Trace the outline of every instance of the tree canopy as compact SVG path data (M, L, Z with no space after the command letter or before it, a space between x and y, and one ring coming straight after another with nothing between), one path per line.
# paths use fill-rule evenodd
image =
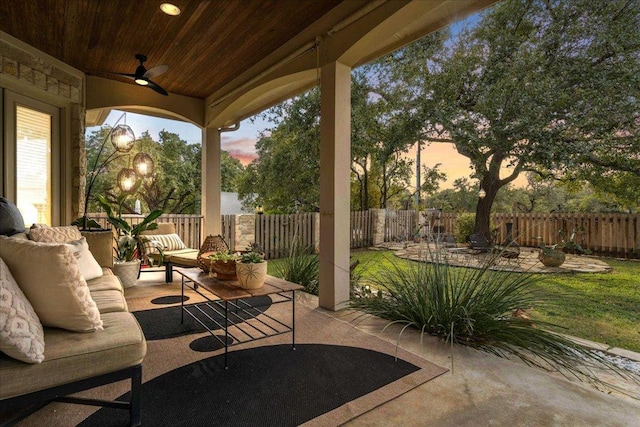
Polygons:
M489 236L489 213L499 190L512 182L522 171L561 179L587 179L597 188L617 189L609 183L620 181L621 195L628 183L636 183L640 167L640 136L638 132L640 120L640 1L545 0L507 0L484 12L477 22L439 46L432 56L425 57L424 52L434 45L428 37L389 56L394 77L413 85L411 102L416 102L424 120L423 137L431 141L451 141L459 153L469 158L476 178L487 197L477 199L475 232ZM626 199L636 198L639 192L633 191ZM511 167L505 176L505 166Z

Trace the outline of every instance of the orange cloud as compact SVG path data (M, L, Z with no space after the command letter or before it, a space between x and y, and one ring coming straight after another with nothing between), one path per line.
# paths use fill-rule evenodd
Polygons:
M223 135L221 143L221 149L228 152L230 156L237 159L245 166L250 163L258 157L257 153L255 151L255 144L257 140L254 138L239 138L235 139L231 137L227 137Z

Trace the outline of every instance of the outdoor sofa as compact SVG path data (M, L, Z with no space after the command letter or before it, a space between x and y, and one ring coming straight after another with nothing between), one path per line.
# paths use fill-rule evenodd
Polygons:
M81 321L76 321L76 315L57 315L66 307L66 303L52 300L57 296L36 295L48 288L62 293L55 278L60 266L48 264L47 255L48 251L63 255L59 260L62 264L69 263L70 249L58 250L62 245L31 242L25 233L9 233L10 237L0 236L0 258L2 262L2 291L6 294L8 281L12 280L31 303L41 322L40 344L32 337L31 350L41 348L36 361L25 362L9 356L15 350L6 348L6 340L1 342L0 363L0 425L12 425L52 401L83 404L129 410L131 425L140 425L141 375L141 364L146 354L147 347L144 335L135 317L129 312L121 283L108 267L112 265L112 232L92 233L87 239L90 253L95 254L96 267L102 270L102 275L85 281L91 298L82 293L86 288L72 291L92 302L90 309L78 314ZM67 397L71 394L124 379L131 380L131 400L127 402ZM29 274L48 274L47 279L28 288L23 284ZM51 305L53 312L45 314L38 311L36 302L44 298L52 299L43 303ZM4 298L0 315L16 309L10 306L10 298ZM94 322L89 325L66 326L69 322ZM11 331L20 338L21 331ZM5 339L9 322L5 322ZM57 327L46 326L50 321ZM29 324L28 332L36 327ZM12 278L8 279L7 266ZM57 227L51 227L52 233Z

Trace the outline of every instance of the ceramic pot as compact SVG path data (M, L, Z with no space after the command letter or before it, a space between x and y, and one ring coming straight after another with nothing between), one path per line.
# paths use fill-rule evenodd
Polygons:
M267 262L264 261L260 263L242 263L240 262L236 263L236 272L240 286L244 289L257 289L263 286L267 273Z
M560 250L551 250L553 251L541 252L539 258L543 265L550 267L558 267L564 263L566 258L565 253Z
M119 278L122 284L123 288L128 288L134 286L138 278L140 270L141 261L138 259L126 262L115 262L113 266L113 271L115 275Z

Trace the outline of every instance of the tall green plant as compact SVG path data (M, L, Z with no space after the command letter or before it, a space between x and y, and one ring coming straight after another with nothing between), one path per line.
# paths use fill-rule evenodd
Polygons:
M602 365L611 367L623 376L631 377L637 382L638 378L620 371L598 355L557 334L544 330L545 324L516 314L532 307L550 303L542 294L534 292L532 284L539 280L539 276L534 274L497 271L490 269L499 254L486 258L486 262L478 269L452 267L436 253L427 253L423 262L412 263L408 266L394 263L394 267L372 278L373 285L379 292L362 293L352 300L352 307L368 313L441 337L447 342L465 345L506 358L516 356L529 365L540 367L549 371L558 371L564 375L599 382L592 370L593 366Z
M318 296L319 258L315 253L312 246L305 247L296 243L289 249L288 257L281 260L275 267L275 275L291 282L297 283L304 286L304 291Z
M123 194L118 197L118 208L117 212L103 195L96 195L97 202L103 207L107 215L107 221L115 227L118 232L116 255L117 261L130 261L134 259L139 245L138 236L142 231L158 229L158 225L153 221L163 214L162 210L155 210L145 217L142 222L133 226L121 218L121 207L128 195L129 194Z

